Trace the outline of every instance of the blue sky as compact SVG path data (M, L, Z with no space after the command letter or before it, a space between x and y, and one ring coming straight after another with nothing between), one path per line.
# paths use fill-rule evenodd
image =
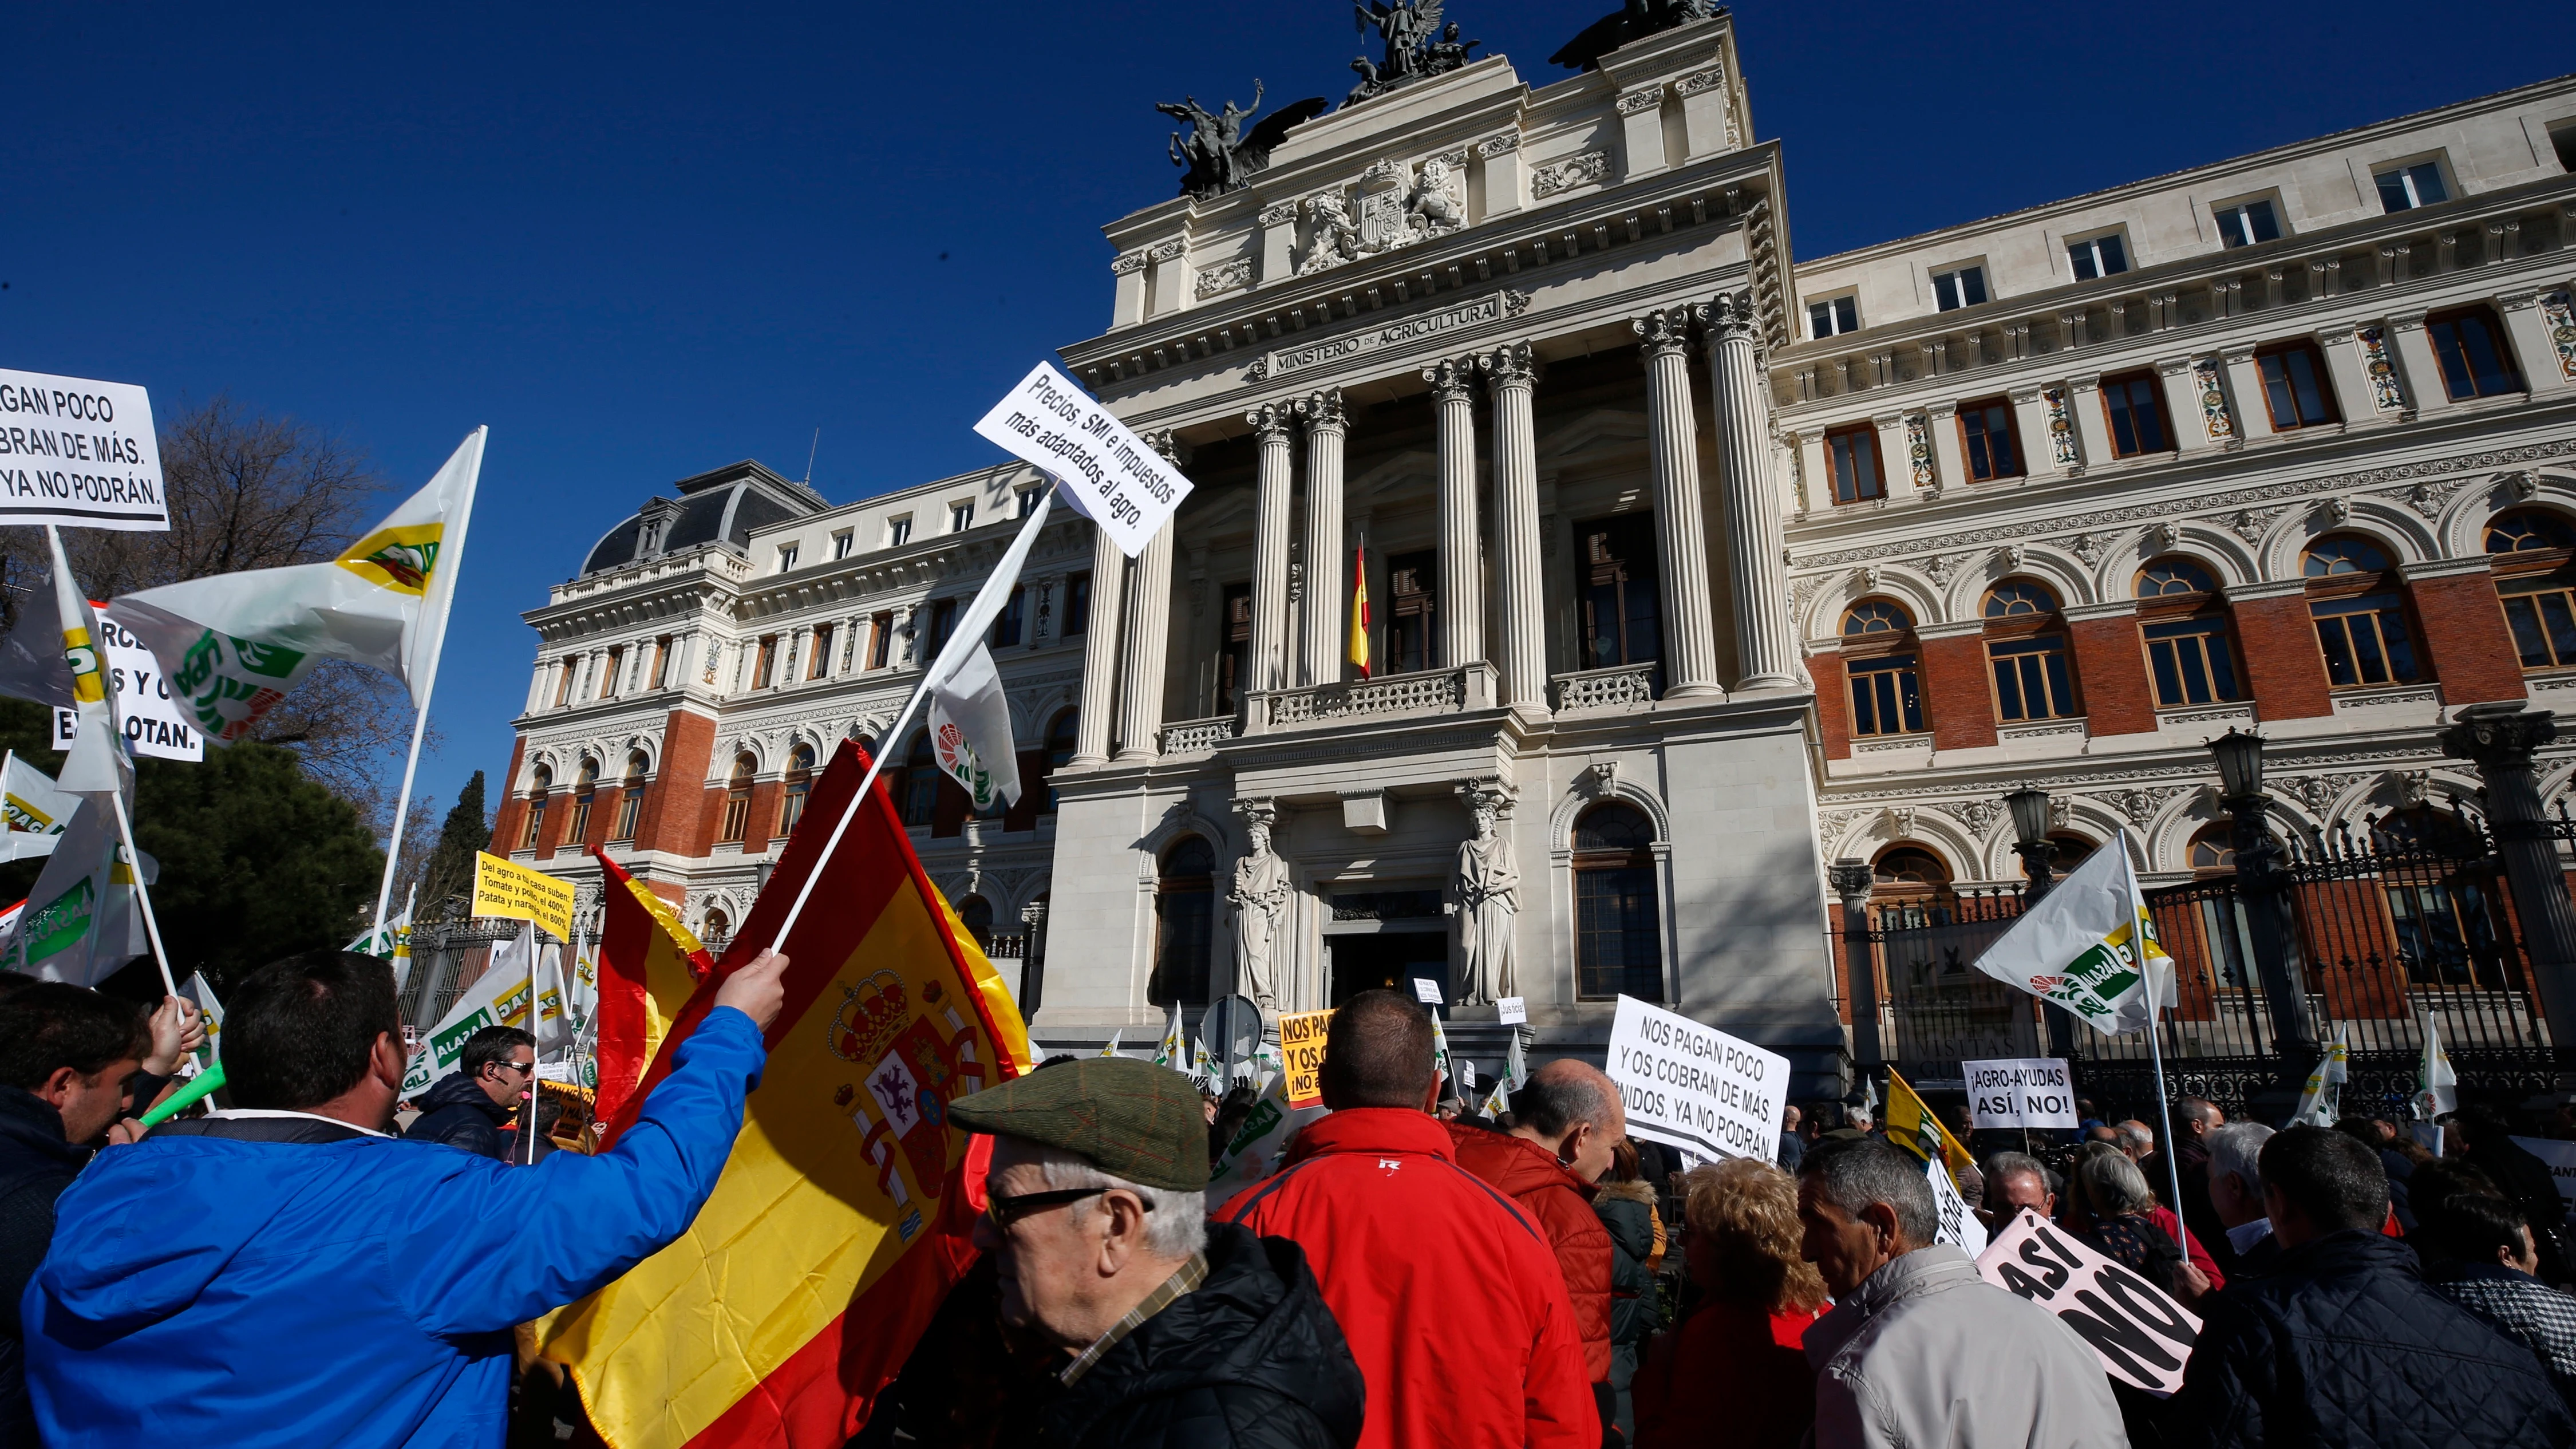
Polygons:
M1362 42L1340 4L1022 3L904 6L16 5L0 21L11 65L0 277L0 366L144 383L164 413L220 392L342 435L408 492L479 422L493 434L436 712L447 746L422 772L442 811L469 771L504 767L535 644L520 619L608 525L672 480L749 455L794 476L820 426L814 484L836 503L996 461L969 424L1043 353L1101 329L1111 300L1102 222L1174 192L1156 100L1248 101L1257 75L1272 102L1343 93ZM2167 5L1814 6L1750 0L1736 11L1759 134L1785 140L1794 241L1808 258L2547 78L2563 61L2564 1L2424 8L2361 0L2298 12ZM1451 0L1448 15L1537 84L1565 76L1544 57L1616 1Z

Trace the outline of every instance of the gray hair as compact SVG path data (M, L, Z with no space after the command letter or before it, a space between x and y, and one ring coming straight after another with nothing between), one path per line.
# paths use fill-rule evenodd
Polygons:
M2208 1170L2213 1177L2234 1176L2250 1199L2259 1202L2263 1193L2259 1161L2263 1146L2274 1133L2274 1129L2258 1122L2237 1122L2215 1129L2208 1134L2207 1141L2211 1159Z
M2058 1179L2039 1158L2023 1153L2006 1151L1996 1153L1987 1159L1983 1170L1985 1180L1993 1193L2000 1193L2004 1182L2013 1176L2028 1175L2038 1180L2045 1191L2053 1195L2058 1189Z
M2154 1198L2140 1169L2127 1157L2113 1153L2098 1153L2085 1158L2077 1165L2076 1172L2095 1211L2105 1215L2117 1215L2150 1211L2154 1205Z
M1165 1258L1186 1258L1205 1249L1205 1190L1184 1192L1147 1186L1109 1174L1063 1149L1047 1146L1038 1162L1048 1189L1061 1190L1084 1188L1119 1189L1134 1193L1146 1206L1143 1241L1146 1250ZM1098 1197L1072 1203L1070 1210L1076 1223L1098 1209Z
M1816 1183L1818 1196L1854 1218L1873 1203L1890 1206L1905 1240L1919 1247L1934 1243L1939 1226L1935 1195L1924 1170L1898 1149L1870 1139L1837 1139L1810 1150L1802 1160L1799 1178Z
M2152 1152L2155 1148L2155 1137L2153 1129L2143 1122L2135 1119L2129 1119L2116 1124L2114 1130L2124 1151L2134 1149L2142 1152Z

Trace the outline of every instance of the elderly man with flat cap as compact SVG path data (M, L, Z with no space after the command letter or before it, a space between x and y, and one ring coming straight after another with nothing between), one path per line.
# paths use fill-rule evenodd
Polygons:
M975 1244L995 1260L1004 1322L1048 1340L1066 1356L1057 1374L1065 1389L1042 1410L1031 1443L1054 1446L1241 1446L1245 1449L1348 1449L1360 1436L1366 1386L1296 1242L1206 1220L1207 1128L1198 1094L1186 1076L1139 1060L1110 1057L1063 1063L958 1101L950 1109L957 1124L994 1137L986 1214L976 1226Z

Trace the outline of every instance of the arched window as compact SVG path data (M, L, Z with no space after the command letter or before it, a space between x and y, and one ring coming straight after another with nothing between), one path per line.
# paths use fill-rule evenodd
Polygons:
M927 828L933 824L942 775L936 763L929 735L925 732L916 736L906 759L898 795L903 823L908 827Z
M2071 717L2081 713L2075 694L2067 637L2055 595L2043 585L2026 580L2009 580L1988 590L1983 607L1986 646L1993 677L1998 720L2009 722Z
M650 770L650 758L643 750L637 750L630 753L627 761L615 832L612 839L622 841L631 841L635 838L640 810Z
M712 950L729 939L731 927L728 915L720 908L711 906L704 914L698 934L702 943Z
M2527 509L2500 514L2486 528L2485 541L2505 615L2525 670L2576 666L2576 551L2576 530L2562 516L2545 510Z
M1842 646L1851 703L1851 734L1856 737L1919 733L1924 727L1913 619L1900 605L1884 600L1867 600L1850 607L1842 624Z
M2191 836L2186 849L2187 864L2195 871L2221 871L2232 872L2235 868L2235 849L2233 843L2233 824L2229 821L2215 821L2202 826Z
M1572 855L1579 996L1588 999L1609 999L1623 994L1654 1002L1665 998L1653 824L1643 812L1625 803L1605 802L1586 809L1573 826Z
M2159 707L2172 708L2241 699L2240 674L2230 636L2229 616L2214 577L2196 561L2169 556L2152 561L2138 573L2135 583L2142 639Z
M740 843L745 839L753 780L757 762L749 752L741 752L736 756L728 786L725 810L718 842Z
M2061 879L2091 855L2098 848L2097 843L2071 832L2053 831L2046 836L2050 849L2050 864L2053 875ZM2022 874L2029 875L2025 861Z
M1917 929L1952 921L1955 902L1951 870L1937 854L1919 844L1899 843L1881 851L1874 861L1872 902L1880 929Z
M1148 988L1149 1001L1157 1005L1206 1003L1209 999L1210 947L1214 910L1214 853L1207 840L1187 835L1166 848L1159 864L1155 898L1156 930L1154 965Z
M565 843L577 849L586 842L592 808L595 798L599 768L596 759L584 757L579 764L573 795L573 813Z
M979 895L970 895L956 904L958 918L980 950L989 952L992 945L994 910L989 901Z
M792 749L785 774L778 835L785 836L792 834L803 812L811 791L815 753L811 745L801 742Z
M1077 747L1078 727L1078 710L1066 709L1058 713L1048 727L1044 742L1048 777L1071 762ZM1050 785L1046 793L1045 814L1055 814L1058 809L1058 797Z
M2331 535L2313 542L2302 557L2307 598L2331 688L2354 688L2413 682L2420 676L2400 585L2392 560L2381 546L2365 538Z
M520 849L534 849L541 839L548 798L552 780L551 768L541 762L531 771L526 825Z

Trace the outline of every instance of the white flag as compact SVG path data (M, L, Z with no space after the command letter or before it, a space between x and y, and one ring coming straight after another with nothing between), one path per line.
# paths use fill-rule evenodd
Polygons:
M2340 1116L2340 1094L2342 1086L2348 1079L2348 1023L2337 1026L2335 1038L2325 1049L2317 1065L2307 1078L2291 1122L2331 1128Z
M220 1036L225 1010L202 972L193 974L180 985L180 995L195 1003L201 1010L207 1040L197 1055L200 1067L213 1065L220 1057Z
M68 754L56 787L66 794L89 796L115 794L130 802L134 773L121 730L109 674L105 667L100 627L89 602L75 582L57 530L49 526L46 531L53 561L53 592L62 629L62 644L81 728Z
M1447 1081L1454 1081L1449 1049L1440 1018L1435 1011L1433 1015L1433 1063L1435 1070Z
M450 564L462 549L484 449L485 429L470 434L431 482L330 562L231 573L148 589L115 601L115 616L153 650L200 732L222 744L241 738L322 659L345 659L379 668L404 680L417 706L436 669L456 575Z
M1015 804L1022 792L1007 704L996 665L980 640L956 675L931 689L929 704L930 733L937 766L963 788L977 810L988 810L997 802Z
M463 990L456 1002L425 1037L422 1051L411 1062L399 1092L402 1097L413 1098L456 1069L466 1041L483 1028L498 1025L530 1030L528 952L533 950L532 928L526 928L518 939L494 944L486 970Z
M2413 1107L2418 1120L2430 1121L2457 1109L2456 1074L2440 1041L2437 1019L2429 1009L2421 1013L2424 1043Z
M7 968L49 980L93 987L150 947L135 901L135 873L119 844L109 808L92 799L82 799L31 892L5 953ZM147 883L157 872L147 856L142 877Z
M1506 1093L1516 1091L1526 1085L1527 1073L1520 1031L1515 1030L1510 1036L1502 1078L1497 1090Z
M1171 1007L1169 1020L1154 1057L1154 1064L1185 1071L1187 1060L1181 1007L1177 1001Z
M65 828L78 801L58 790L55 780L11 752L0 763L0 806L5 808L7 831L58 836Z
M2125 828L2120 830L2022 915L1974 962L1977 970L2068 1009L2103 1033L2115 1035L2145 1031L2153 1019L2148 983L2163 1007L2175 1004L2173 963L2158 942L2129 858Z
M1120 1055L1121 1031L1114 1031L1112 1036L1099 1054L1103 1057L1114 1057Z

